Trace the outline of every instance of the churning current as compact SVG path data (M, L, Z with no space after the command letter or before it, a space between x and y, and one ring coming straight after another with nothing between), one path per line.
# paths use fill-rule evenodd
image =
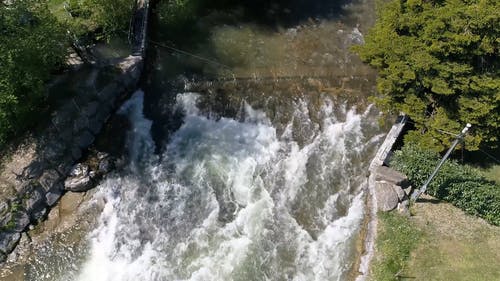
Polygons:
M377 134L376 110L369 107L360 112L355 108L336 104L326 98L320 108L319 120L308 119L306 100L297 99L290 122L279 135L265 113L242 103L241 119L209 118L197 108L197 93L182 93L177 95L176 106L184 112L183 124L169 139L162 155L154 154L155 148L150 134L151 122L143 117L143 93L138 91L121 107L120 112L127 115L132 125L127 140L130 162L125 172L110 175L98 188L97 197L103 197L106 203L97 227L89 236L91 248L81 269L67 280L92 281L124 281L187 280L210 281L290 280L303 281L345 280L354 268L359 251L358 241L364 220L367 164L381 136ZM301 127L308 128L307 136L300 143L293 138Z

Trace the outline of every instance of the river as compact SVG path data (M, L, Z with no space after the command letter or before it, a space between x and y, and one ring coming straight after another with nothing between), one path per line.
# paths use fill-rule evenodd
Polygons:
M184 53L160 46L172 43L157 34L147 80L118 111L131 121L126 141L126 166L108 175L94 191L86 203L101 202L102 212L97 213L96 222L88 227L49 240L23 267L21 280L52 281L201 280L294 280L298 281L349 280L356 276L366 214L368 165L384 133L378 122L379 113L366 98L374 93L374 73L349 52L349 46L363 42L363 35L373 18L373 1L361 1L342 5L342 13L327 17L314 17L278 28L251 22L231 24L209 21L215 15L208 15L199 21L210 22L209 38L189 46L178 44Z

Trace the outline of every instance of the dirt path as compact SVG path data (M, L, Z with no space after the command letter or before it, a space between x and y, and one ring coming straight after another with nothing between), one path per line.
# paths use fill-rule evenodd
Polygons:
M483 220L468 215L450 204L441 202L429 196L425 196L421 202L415 204L413 219L419 228L424 231L424 237L420 245L412 254L409 264L409 277L413 280L454 280L481 281L500 280L500 227L491 226Z

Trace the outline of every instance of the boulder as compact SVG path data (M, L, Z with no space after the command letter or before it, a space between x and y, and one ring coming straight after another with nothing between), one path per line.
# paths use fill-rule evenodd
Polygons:
M106 174L107 173L111 170L112 166L111 160L108 153L98 152L97 156L98 160L98 173L102 174Z
M76 142L80 149L85 149L90 145L91 145L94 140L94 135L93 135L89 132L91 131L85 130L76 138Z
M20 210L14 210L16 211L11 210L0 219L0 232L4 230L10 231L13 232L20 232L24 230L29 225L30 221L29 216L24 211Z
M73 131L72 129L73 134L80 134L78 133L88 128L89 126L89 119L86 115L82 114L73 122Z
M43 144L43 151L41 155L44 160L51 162L58 162L60 158L64 157L64 153L65 145L57 140L53 140Z
M30 190L21 195L23 199L22 200L22 205L28 214L30 218L31 222L35 223L42 219L46 212L46 208L47 206L45 196L45 192L41 187L37 186L33 186Z
M410 216L409 204L409 200L407 199L408 200L404 200L399 203L397 209L399 213L406 216Z
M21 237L20 233L7 231L5 232L0 232L0 253L7 254L11 252L15 247L19 241Z
M397 185L393 185L394 190L396 193L398 197L399 201L402 201L407 199L407 195L403 188L401 186Z
M92 134L96 135L99 133L103 126L103 122L96 117L91 117L89 120L89 130L90 130Z
M42 176L38 179L38 181L45 191L51 190L53 186L59 182L62 178L60 174L55 170L50 169L52 170L47 170L43 172Z
M53 186L50 190L45 193L45 197L46 203L48 206L53 206L61 197L63 193L64 187L62 183L57 183L57 184Z
M407 177L403 174L390 168L386 166L379 166L375 168L374 172L376 181L384 181L392 183L396 185L398 185L404 188L408 186L409 185Z
M95 101L91 101L93 102L89 102L83 109L84 114L89 118L95 115L99 108L99 103Z
M81 158L82 154L81 148L77 146L73 146L71 149L71 156L74 161L75 161Z
M2 216L8 212L9 211L9 207L7 201L0 201L0 216Z
M389 182L381 181L377 181L375 184L375 194L377 202L378 210L383 211L390 211L394 209L398 206L399 200L398 194L395 191L394 184Z
M73 138L73 133L71 129L65 128L63 130L59 131L58 137L58 141L66 145L66 144L71 142Z
M112 82L105 87L98 93L98 97L101 102L106 104L113 105L116 98L117 92L117 88L118 90L119 86L116 82Z
M51 120L53 125L59 130L60 130L68 126L73 118L68 118L67 114L62 114L62 113L58 111L54 113L53 116Z
M70 176L66 179L64 183L64 187L66 190L73 191L77 192L86 191L92 187L92 181L89 166L81 163L77 163L79 164L75 165L70 173Z
M56 170L62 175L64 176L70 173L71 170L74 162L72 157L69 153L65 154L63 158L60 159L60 162L55 165Z
M45 167L45 165L43 162L39 161L35 161L31 163L28 166L23 169L22 174L22 178L25 179L33 179L41 176L44 171Z

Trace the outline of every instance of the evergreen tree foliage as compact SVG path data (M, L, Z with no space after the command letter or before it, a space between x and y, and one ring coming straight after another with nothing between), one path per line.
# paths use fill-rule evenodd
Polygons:
M380 96L374 99L383 110L395 112L403 111L416 123L416 130L409 133L406 138L424 147L439 151L448 146L454 137L442 131L458 133L467 122L473 125L471 133L466 138L466 150L477 150L480 146L495 147L499 144L500 110L500 59L499 55L500 35L500 1L494 0L393 0L382 5L376 24L366 37L366 45L354 47L363 60L379 70L378 89Z

